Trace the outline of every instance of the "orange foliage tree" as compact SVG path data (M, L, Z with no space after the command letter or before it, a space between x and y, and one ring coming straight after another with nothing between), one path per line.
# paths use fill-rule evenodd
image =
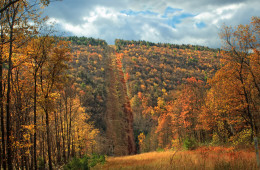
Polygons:
M218 89L219 87L219 93L223 94L223 100L228 108L228 112L235 114L243 119L248 126L249 124L251 131L251 137L259 135L259 127L260 117L259 113L260 109L260 75L260 57L259 52L260 44L259 46L260 21L260 17L253 17L251 24L247 25L240 25L233 29L229 27L224 26L222 32L220 36L224 42L224 48L222 61L224 65L210 82L213 88Z

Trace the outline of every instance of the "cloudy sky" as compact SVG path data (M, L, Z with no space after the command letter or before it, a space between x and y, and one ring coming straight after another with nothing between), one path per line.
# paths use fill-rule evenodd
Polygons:
M260 0L62 0L64 1L53 2L45 9L44 14L49 16L49 22L55 22L58 30L66 35L72 35L98 38L106 40L110 44L114 44L114 40L118 38L128 40L144 40L153 42L157 42L179 44L194 44L203 45L215 48L221 46L221 42L218 35L223 24L234 26L240 24L246 24L250 23L251 17L260 15Z

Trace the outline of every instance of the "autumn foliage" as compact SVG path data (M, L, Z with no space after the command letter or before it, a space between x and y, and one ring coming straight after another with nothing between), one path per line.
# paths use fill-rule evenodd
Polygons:
M260 107L260 98L259 17L253 17L251 23L247 25L240 25L235 28L224 26L220 35L224 46L222 50L199 46L166 44L138 41L116 40L114 45L108 45L104 40L82 37L53 37L48 32L43 35L38 32L45 19L40 19L40 12L36 10L30 10L29 6L42 8L50 2L42 0L39 4L30 4L34 1L0 1L0 8L0 120L1 128L0 169L54 169L67 163L74 157L82 157L86 154L96 153L110 155L125 155L158 150L188 148L196 151L185 151L196 155L196 159L190 158L201 167L200 157L206 160L216 156L212 152L225 159L232 160L240 158L238 153L232 153L238 148L247 146L251 147L253 139L259 137L260 119L259 111ZM225 144L230 146L230 150L220 146ZM198 147L202 145L208 145L211 147ZM179 158L182 162L187 160ZM204 162L205 167L209 166Z
M99 131L88 121L90 118L80 98L81 94L81 90L76 88L78 85L74 77L69 76L70 71L69 66L71 59L71 47L69 42L56 39L48 34L42 35L38 34L39 24L42 22L39 17L38 9L32 8L34 6L44 7L50 1L42 1L39 4L35 1L0 1L1 16L0 23L1 38L0 45L0 95L1 135L1 162L0 169L46 169L55 169L57 166L65 163L75 156L81 156L89 152L91 147L95 146L95 138ZM34 22L33 26L27 22Z

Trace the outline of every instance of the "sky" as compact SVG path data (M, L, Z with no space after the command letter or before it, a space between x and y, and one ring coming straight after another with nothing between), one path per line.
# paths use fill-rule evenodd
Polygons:
M49 6L44 9L44 14L49 17L48 24L55 24L55 29L64 36L83 36L104 39L110 44L114 44L115 39L134 40L144 40L146 41L177 44L187 44L207 46L213 48L221 48L221 41L218 34L220 33L223 24L230 26L236 26L240 24L249 24L252 16L260 16L260 0L63 0L61 1L51 2Z

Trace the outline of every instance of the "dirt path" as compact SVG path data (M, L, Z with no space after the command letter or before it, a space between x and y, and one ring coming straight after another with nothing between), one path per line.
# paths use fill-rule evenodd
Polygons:
M109 149L110 155L127 155L136 153L136 149L134 141L133 130L133 115L127 93L126 85L122 68L120 61L116 52L112 47L108 47L107 51L108 55L107 60L106 78L107 86L107 106L106 104L107 110L106 116L107 132L107 136L109 140Z

